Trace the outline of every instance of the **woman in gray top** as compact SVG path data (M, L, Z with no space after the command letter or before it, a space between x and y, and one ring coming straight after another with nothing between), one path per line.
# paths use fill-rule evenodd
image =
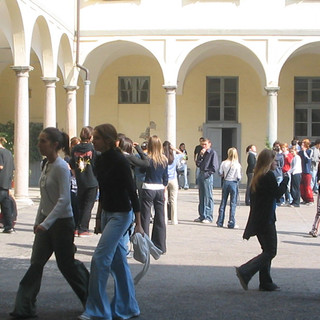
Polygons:
M41 154L48 159L42 171L40 179L40 187L41 199L34 227L35 236L32 251L30 267L20 283L16 298L14 310L10 315L16 319L31 318L36 316L36 298L40 288L43 270L44 266L54 252L55 254L57 263L61 272L79 298L83 305L86 303L89 274L86 268L81 262L74 259L74 223L70 199L70 171L66 162L58 156L59 150L67 150L69 147L69 137L55 128L51 127L45 129L40 133L38 145Z

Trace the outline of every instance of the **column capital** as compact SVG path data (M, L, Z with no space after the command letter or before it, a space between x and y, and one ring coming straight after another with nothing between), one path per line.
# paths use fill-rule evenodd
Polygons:
M17 75L21 75L27 73L28 73L33 70L35 69L31 66L11 66L11 69L15 71Z
M41 77L41 81L42 79L46 84L49 83L55 83L59 81L60 79L57 77Z
M278 95L278 91L280 90L280 87L266 87L268 86L264 87L264 88L268 95L269 95L273 96Z
M177 89L177 85L163 85L162 87L167 91L175 91Z
M78 90L79 88L79 86L76 86L66 85L62 87L64 87L64 88L67 92L74 91Z

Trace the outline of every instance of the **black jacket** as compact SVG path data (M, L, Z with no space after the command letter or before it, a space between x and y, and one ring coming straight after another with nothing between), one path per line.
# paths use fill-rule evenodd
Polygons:
M263 234L266 226L271 223L274 223L276 219L275 212L275 204L278 199L285 193L289 179L286 175L283 180L279 186L278 185L274 173L270 171L260 178L256 191L253 193L251 193L250 200L250 211L248 220L243 236L243 238L248 240L249 238L258 234Z
M99 200L103 210L111 212L129 212L132 207L134 212L140 211L140 207L139 202L131 172L130 166L125 157L119 149L110 149L97 157L96 166L96 174L99 184L100 196Z

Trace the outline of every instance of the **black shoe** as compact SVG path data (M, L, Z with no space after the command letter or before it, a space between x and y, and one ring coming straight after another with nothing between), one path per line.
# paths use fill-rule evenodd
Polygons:
M12 228L10 229L4 229L2 233L10 234L15 232L16 231Z
M248 282L250 282L246 280L243 274L242 275L238 267L235 267L236 271L236 274L239 279L241 285L243 289L247 291L248 289Z
M280 290L280 286L279 288L275 283L269 283L262 285L260 283L259 287L259 290L262 291L278 291Z

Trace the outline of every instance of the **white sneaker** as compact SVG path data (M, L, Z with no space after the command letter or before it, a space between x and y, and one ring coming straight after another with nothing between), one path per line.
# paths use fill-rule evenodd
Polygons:
M201 221L202 223L207 224L211 223L209 220L205 219Z
M199 218L197 218L193 220L195 221L193 222L201 222L203 221Z
M79 318L76 319L81 320L91 320L91 318L84 314L83 314L77 317Z

